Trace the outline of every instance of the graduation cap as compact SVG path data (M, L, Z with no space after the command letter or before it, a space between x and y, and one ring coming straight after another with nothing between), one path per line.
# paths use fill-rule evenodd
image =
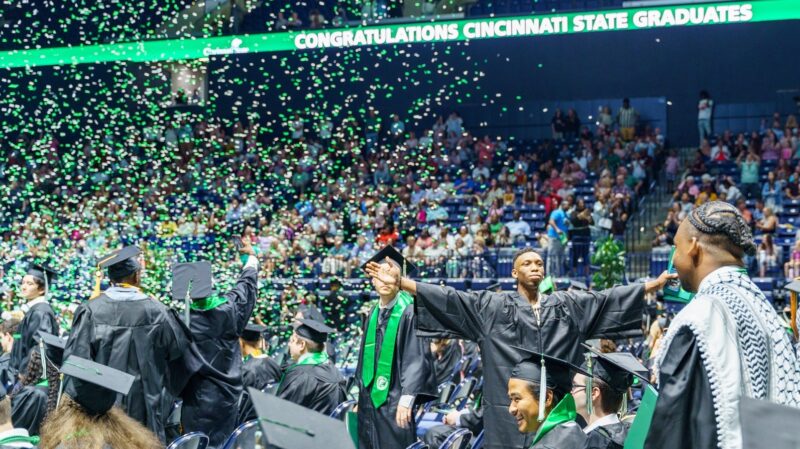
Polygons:
M182 300L188 296L193 300L206 298L214 294L212 271L212 264L208 261L200 261L193 263L180 263L175 265L172 270L173 274L172 295L173 299Z
M743 443L742 447L750 449L797 449L800 445L800 436L795 427L800 420L800 409L777 404L769 401L750 398L743 396L739 403L739 409Z
M279 449L305 449L315 447L324 447L328 449L354 449L354 445L348 433L345 423L304 407L265 393L253 388L248 388L250 397L256 411L267 447Z
M798 333L797 320L798 298L798 293L800 293L800 279L796 279L783 288L790 291L790 326L792 330L795 340L797 340L799 335Z
M567 393L571 391L574 374L579 373L589 376L589 373L567 361L538 352L512 345L523 357L513 369L510 377L535 383L540 385L540 393L539 402L543 405L546 401L546 389L552 389L561 393ZM544 420L545 407L540 407L538 418L540 422Z
M97 263L97 270L95 276L95 283L91 299L97 298L101 294L100 290L103 275L102 270L106 269L109 277L113 280L124 278L142 269L136 257L141 254L141 250L135 246L127 246L108 255L99 259Z
M242 340L250 342L259 342L263 335L264 331L266 331L266 326L255 324L257 323L248 323L243 331L241 336Z
M63 361L63 354L67 343L67 339L63 339L55 335L43 331L39 331L39 334L46 347L46 356L51 362L57 366L61 365Z
M620 392L624 392L633 384L634 376L640 379L646 383L650 382L648 369L640 363L638 359L628 352L602 353L588 345L583 344L584 347L590 351L593 359L590 370L592 376L601 380L607 384L614 390Z
M112 408L116 401L118 393L127 396L136 377L122 371L72 355L65 360L61 368L63 374L69 377L62 385L66 394L76 402L89 414L95 416L102 415Z
M44 284L44 290L46 294L49 290L50 283L54 280L57 275L57 272L46 265L33 263L29 268L26 273L26 274L31 276L38 280Z
M294 328L295 332L300 336L319 344L323 344L327 341L328 335L335 332L335 330L320 322L312 319L303 318L296 321L298 321Z
M365 270L367 263L371 262L380 263L384 262L387 258L393 261L401 268L401 272L403 276L414 277L418 274L418 269L414 264L407 261L400 252L391 245L387 245L360 267Z

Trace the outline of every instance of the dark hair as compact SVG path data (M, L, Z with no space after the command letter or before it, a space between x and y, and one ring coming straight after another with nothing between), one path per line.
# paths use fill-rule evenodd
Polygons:
M706 90L701 90L699 95L701 99L710 99L710 95L708 91Z
M132 284L136 282L136 276L139 271L130 274L122 277L116 278L109 276L110 281L115 284L124 283Z
M526 383L528 390L537 400L540 393L540 385L536 382L526 381ZM558 404L561 400L565 396L567 392L563 392L558 389L550 388L553 394L553 405ZM542 405L540 403L540 408Z
M60 381L59 369L48 359L47 364L48 395L47 408L48 413L54 410L57 404ZM41 356L37 346L30 353L26 376L20 380L22 386L36 385L42 378L42 369ZM14 395L20 392L15 390Z
M600 406L604 413L609 414L616 413L621 408L624 392L615 391L604 381L595 377L592 379L593 385L599 389L600 393ZM587 393L591 395L591 392Z
M512 261L512 267L514 267L518 258L524 254L531 252L538 254L538 252L532 247L527 246L520 249L514 254Z
M323 351L325 346L324 343L318 343L313 341L309 339L298 335L297 338L305 342L307 349L309 353L319 353Z
M727 203L719 201L711 201L696 208L686 217L690 223L702 237L712 246L721 248L740 260L745 255L755 255L757 249L752 236L749 226L745 221L738 209Z

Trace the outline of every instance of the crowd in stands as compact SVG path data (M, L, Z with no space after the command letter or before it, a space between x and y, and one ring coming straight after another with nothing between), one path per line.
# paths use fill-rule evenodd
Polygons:
M785 118L776 112L769 120L764 120L761 129L747 133L743 132L735 134L729 130L704 138L678 183L674 185L673 203L663 223L657 227L655 246L670 246L679 224L692 209L708 201L721 200L735 205L750 224L759 244L757 256L748 259L750 272L761 277L778 277L793 278L800 275L800 239L796 228L800 211L800 137L797 118L793 114ZM666 164L668 179L676 181L679 176L679 156L673 152L668 158ZM709 101L707 97L700 101Z

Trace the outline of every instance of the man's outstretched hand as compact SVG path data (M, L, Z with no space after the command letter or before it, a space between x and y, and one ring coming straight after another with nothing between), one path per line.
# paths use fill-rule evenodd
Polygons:
M645 287L646 293L650 294L655 293L663 288L670 280L677 279L678 277L677 273L670 274L666 269L657 279L645 283Z
M372 278L376 279L387 285L395 285L399 284L401 277L400 269L391 264L380 264L373 262L368 262L365 268L366 273Z

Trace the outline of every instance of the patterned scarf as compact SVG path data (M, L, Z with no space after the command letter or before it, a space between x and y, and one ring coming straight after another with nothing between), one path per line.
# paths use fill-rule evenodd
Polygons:
M663 361L673 337L681 328L688 327L695 336L711 386L717 424L718 446L724 449L738 449L742 447L741 434L738 412L738 401L741 396L770 400L785 405L800 407L800 360L793 343L766 297L747 275L734 267L724 267L713 272L703 280L695 298L672 322L656 361L656 372Z

